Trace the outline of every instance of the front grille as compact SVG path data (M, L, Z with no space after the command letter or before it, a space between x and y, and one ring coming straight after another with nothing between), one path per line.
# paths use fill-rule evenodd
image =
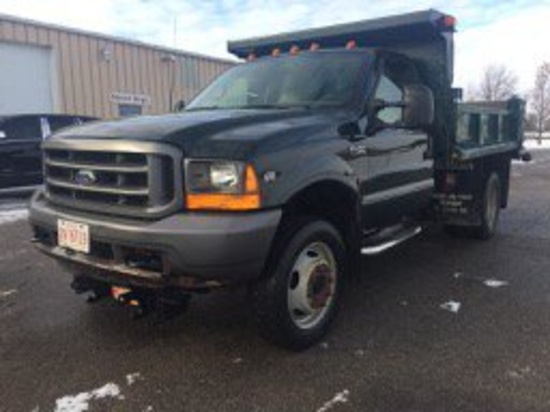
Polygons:
M45 187L48 198L52 201L74 208L91 210L95 212L133 215L137 213L154 214L167 208L175 202L176 157L170 149L155 151L154 148L161 145L147 145L141 148L139 143L135 146L127 146L128 150L115 148L109 149L108 145L103 142L96 147L88 142L80 148L78 142L71 141L70 147L63 147L61 141L54 145L46 144L44 148Z

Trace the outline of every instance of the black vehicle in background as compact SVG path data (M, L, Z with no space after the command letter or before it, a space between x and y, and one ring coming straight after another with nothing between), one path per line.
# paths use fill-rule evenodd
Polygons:
M78 125L95 119L91 117L75 115L45 114L26 114L18 115L0 116L0 189L35 185L43 183L41 144L44 139L54 132L66 127Z

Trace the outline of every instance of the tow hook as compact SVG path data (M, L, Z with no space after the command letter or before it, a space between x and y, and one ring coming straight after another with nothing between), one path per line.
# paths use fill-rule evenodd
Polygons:
M86 300L89 303L94 303L110 295L110 289L108 285L99 281L87 277L81 276L75 276L71 284L71 288L74 290L76 294L80 294L89 293Z
M129 307L132 311L132 319L140 319L154 312L158 316L159 320L167 320L185 312L189 305L190 295L185 293L168 289L166 290L154 291L142 289L131 289L123 287L113 286L111 289L111 295L119 304Z
M123 287L113 286L111 289L111 294L115 301L121 305L130 307L132 311L132 319L138 319L144 317L150 313L155 306L153 296L146 292L141 292Z

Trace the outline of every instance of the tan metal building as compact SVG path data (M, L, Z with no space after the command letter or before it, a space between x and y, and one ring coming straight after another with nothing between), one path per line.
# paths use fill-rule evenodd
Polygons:
M105 35L51 25L0 14L0 115L18 113L41 113L48 112L78 114L106 118L137 114L155 114L169 112L179 100L188 101L213 79L235 63L230 61Z

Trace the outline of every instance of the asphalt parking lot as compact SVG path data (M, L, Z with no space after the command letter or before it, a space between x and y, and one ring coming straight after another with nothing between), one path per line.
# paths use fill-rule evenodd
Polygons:
M500 233L491 243L450 238L436 229L379 257L366 260L363 277L351 282L339 320L325 342L301 354L284 352L263 342L255 333L243 291L216 293L195 298L187 315L161 323L152 317L133 322L126 311L108 300L91 305L69 290L70 279L50 260L37 253L29 242L30 233L25 220L24 197L0 198L0 411L82 411L83 404L93 411L521 411L550 411L550 168L550 150L538 150L532 163L514 165L510 207L501 216Z

